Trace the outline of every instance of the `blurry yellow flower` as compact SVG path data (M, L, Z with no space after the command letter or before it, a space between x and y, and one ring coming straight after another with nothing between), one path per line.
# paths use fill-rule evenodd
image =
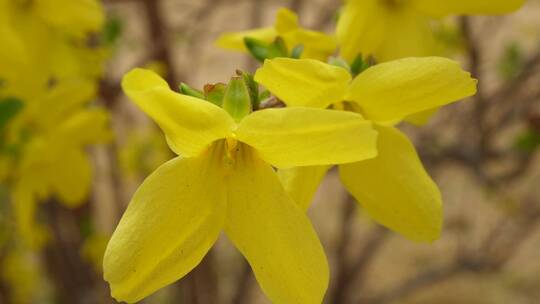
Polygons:
M94 233L85 240L82 246L80 254L86 261L90 262L94 270L98 273L102 273L103 259L104 254L109 238L106 234L100 233Z
M107 141L111 136L108 126L108 113L102 109L85 107L86 103L95 96L95 86L85 81L59 83L47 91L41 91L42 98L26 102L23 110L10 125L7 139L17 147L18 153L9 177L12 188L11 198L18 231L22 238L33 247L39 247L45 241L46 231L36 223L35 217L37 201L53 195L68 207L75 207L83 203L89 192L92 177L91 164L85 150L86 146Z
M67 206L76 206L82 202L88 193L91 181L91 164L84 150L86 146L107 141L111 136L108 126L108 114L104 109L83 106L95 96L95 88L90 82L82 81L61 83L44 93L43 98L27 103L20 119L18 132L28 132L30 137L24 145L16 174L16 179L25 181L29 192L34 193L43 198L55 193Z
M441 1L429 0L347 0L339 19L337 27L337 35L341 56L351 63L359 53L366 55L372 55L379 61L385 61L412 56L427 56L436 54L437 48L432 26L433 20L447 15L458 14L464 15L473 14L501 14L517 10L526 0L445 0Z
M474 94L476 90L476 81L470 78L470 74L462 71L458 63L448 59L433 57L404 59L372 66L353 79L345 69L314 60L281 58L265 61L264 66L255 73L255 80L291 107L311 107L324 108L332 106L360 113L367 119L373 121L378 132L377 146L378 156L364 161L340 165L340 175L345 186L373 219L411 239L419 241L432 241L439 236L442 222L441 195L436 185L425 171L411 142L393 125L410 115L436 108ZM307 208L316 189L328 167L302 167L289 170L282 170L280 174L287 190L303 208ZM349 144L362 139L352 135L344 140Z
M106 50L89 46L86 33L99 31L103 27L104 13L98 0L40 0L26 1L0 0L0 43L2 47L0 51L0 79L3 84L0 88L0 94L27 99L36 97L35 91L39 92L47 87L51 79L57 80L74 77L97 77L102 71L102 62L107 54Z
M267 109L249 114L237 123L228 112L210 102L171 91L164 80L151 71L137 69L125 75L123 87L128 96L159 125L166 135L170 146L179 156L162 165L146 179L135 194L108 245L104 259L104 277L110 284L113 296L120 301L135 302L184 276L198 264L223 230L249 262L262 289L273 303L321 303L328 283L328 267L322 247L306 215L286 193L270 164L279 168L352 162L375 156L375 134L370 125L355 113L308 108ZM352 136L364 139L350 143L346 139Z
M334 37L320 32L308 30L301 28L299 24L297 15L285 8L281 8L278 12L274 26L251 30L233 33L226 33L220 36L216 43L221 48L239 51L247 51L244 42L244 38L248 37L253 38L269 43L275 40L278 36L283 38L288 48L291 49L299 45L303 45L302 58L308 58L317 59L325 61L336 49L337 45Z
M0 261L0 279L5 283L9 289L9 293L11 303L34 303L39 302L40 296L44 294L45 285L44 280L44 276L39 262L39 258L30 251L17 247L9 249Z
M104 12L99 0L0 0L0 7L8 12L15 21L22 21L28 18L38 20L45 25L53 28L58 31L77 36L81 36L90 32L96 32L100 30L104 23Z

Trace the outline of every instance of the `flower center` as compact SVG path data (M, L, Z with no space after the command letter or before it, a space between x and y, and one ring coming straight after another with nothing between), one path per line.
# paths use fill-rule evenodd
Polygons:
M235 135L232 136L234 137L230 137L226 138L225 143L225 150L227 158L233 161L235 160L238 149L239 151L238 141Z

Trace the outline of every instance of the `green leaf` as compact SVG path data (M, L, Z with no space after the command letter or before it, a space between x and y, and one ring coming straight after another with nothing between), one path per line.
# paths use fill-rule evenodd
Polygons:
M188 85L182 82L179 87L179 90L181 94L190 96L195 97L201 99L205 99L205 97L204 93L196 89L192 88Z
M7 98L0 100L0 129L4 128L9 122L12 119L22 110L24 106L23 102L15 98Z
M123 24L121 19L117 17L113 16L108 19L107 20L103 28L102 34L102 38L105 45L110 46L115 44L120 36L122 35L123 29Z
M257 39L248 37L244 37L244 43L247 49L252 56L256 59L261 62L265 62L263 61L268 58L269 54L269 45Z
M530 129L519 135L516 140L514 145L516 149L522 152L529 153L534 152L540 145L540 133L534 130Z
M506 80L510 80L514 78L519 74L523 67L524 62L524 58L523 53L519 45L515 42L506 46L506 48L503 54L498 63L497 68L499 74L502 78Z

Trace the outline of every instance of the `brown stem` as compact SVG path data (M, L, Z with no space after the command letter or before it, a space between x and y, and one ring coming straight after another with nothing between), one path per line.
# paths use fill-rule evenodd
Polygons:
M55 283L56 291L60 299L59 303L88 303L84 301L99 301L95 292L97 287L97 283L102 281L95 276L91 267L87 262L83 261L80 255L80 250L83 240L80 234L80 228L78 223L82 216L87 216L88 211L86 207L82 207L77 211L69 210L60 205L55 200L51 200L44 204L53 238L45 249L44 254L47 269ZM89 295L96 298L88 299Z

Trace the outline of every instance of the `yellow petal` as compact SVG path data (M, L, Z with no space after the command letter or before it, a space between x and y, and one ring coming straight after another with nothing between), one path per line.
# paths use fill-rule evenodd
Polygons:
M51 88L41 93L37 102L33 102L27 103L25 109L40 129L48 131L57 129L59 124L61 124L76 111L80 111L84 105L91 101L96 95L97 89L96 84L91 81L83 80L85 81L78 80L74 81L64 81L60 82Z
M407 116L454 102L458 100L475 94L477 81L471 78L469 73L463 71L457 62L441 57L426 57L424 58L408 58L375 65L357 76L353 81L347 93L346 99L357 102L360 106L367 119L383 122L392 120L401 119Z
M298 16L290 10L286 8L280 8L277 13L274 27L279 34L283 34L297 29L299 28Z
M79 146L91 144L103 143L109 140L112 136L111 132L108 127L110 119L109 114L105 109L95 108L91 108L72 113L66 120L59 125L55 131L55 135L63 138L63 139Z
M304 210L308 209L319 186L324 177L331 166L309 166L307 167L298 167L287 169L282 169L278 170L278 175L286 191L297 204Z
M279 168L288 168L298 166L328 165L352 162L374 157L376 153L375 143L376 139L376 133L373 129L370 122L363 119L360 115L351 112L297 107L294 108L269 109L255 112L243 119L240 124L236 133L239 140L255 148L263 159Z
M113 297L119 301L136 302L165 286L183 277L198 264L216 240L223 226L225 214L225 194L221 170L216 161L218 157L213 148L199 157L182 159L178 157L164 164L146 179L134 195L107 247L104 258L104 278L110 285Z
M328 284L329 271L324 252L310 221L302 210L288 197L271 167L259 159L251 148L242 145L238 153L234 171L227 179L227 195L228 203L225 230L227 235L246 258L251 266L261 287L272 303L288 303L292 304L321 303Z
M276 58L271 60L265 60L263 67L259 68L255 75L255 81L266 87L271 93L275 95L289 106L300 106L324 108L334 103L343 101L347 86L351 80L351 76L345 69L327 64L316 60L305 59Z
M399 233L412 240L429 242L438 238L441 232L442 220L442 208L441 195L437 186L428 175L422 165L411 142L395 128L378 126L379 135L378 140L378 149L379 153L376 158L351 164L341 165L340 170L341 179L346 187L370 216L383 225Z
M405 118L404 120L412 124L417 126L421 126L427 124L432 117L438 112L439 108L435 108L433 109L428 110L414 114L413 114Z
M338 22L336 31L337 37L340 47L340 55L351 63L356 57L360 53L367 56L373 54L386 37L386 22L392 17L390 13L386 8L383 1L377 0L348 0L342 10Z
M434 56L439 54L439 48L431 24L434 21L429 17L415 10L406 6L388 14L385 24L385 37L378 47L374 49L372 54L378 63L407 57L415 57ZM370 53L362 52L365 55Z
M422 0L414 0L413 4L423 11L434 16L443 16L452 14L471 15L495 15L509 13L519 9L524 4L525 0L450 0L444 1Z
M82 34L89 31L99 31L103 25L104 21L104 12L99 1L95 0L41 0L34 2L36 12L51 25L58 27L74 34Z
M159 125L166 135L172 150L176 153L185 157L196 156L214 141L229 136L235 124L232 118L221 108L207 101L184 95L171 91L165 81L152 71L140 69L134 69L125 76L122 83L123 89L130 98Z
M290 50L298 45L302 45L304 47L300 58L314 59L322 61L326 61L329 56L333 54L337 47L336 37L320 32L302 29L297 29L299 30L289 32L282 35L287 45Z
M54 193L58 195L60 201L68 207L74 208L79 206L83 203L89 192L92 179L92 168L87 155L79 149L75 148L64 148L56 157L54 162L49 165L53 169L48 173L48 181Z
M48 237L47 230L38 223L36 215L37 211L37 202L35 198L35 194L31 184L25 179L21 178L14 186L11 198L17 232L17 234L27 246L34 249L39 248L44 245Z
M216 42L216 45L221 48L236 51L242 51L246 52L247 50L244 43L244 38L248 37L260 40L267 43L271 43L278 35L274 28L270 27L266 28L263 28L251 30L237 32L233 32L225 33L220 36Z

